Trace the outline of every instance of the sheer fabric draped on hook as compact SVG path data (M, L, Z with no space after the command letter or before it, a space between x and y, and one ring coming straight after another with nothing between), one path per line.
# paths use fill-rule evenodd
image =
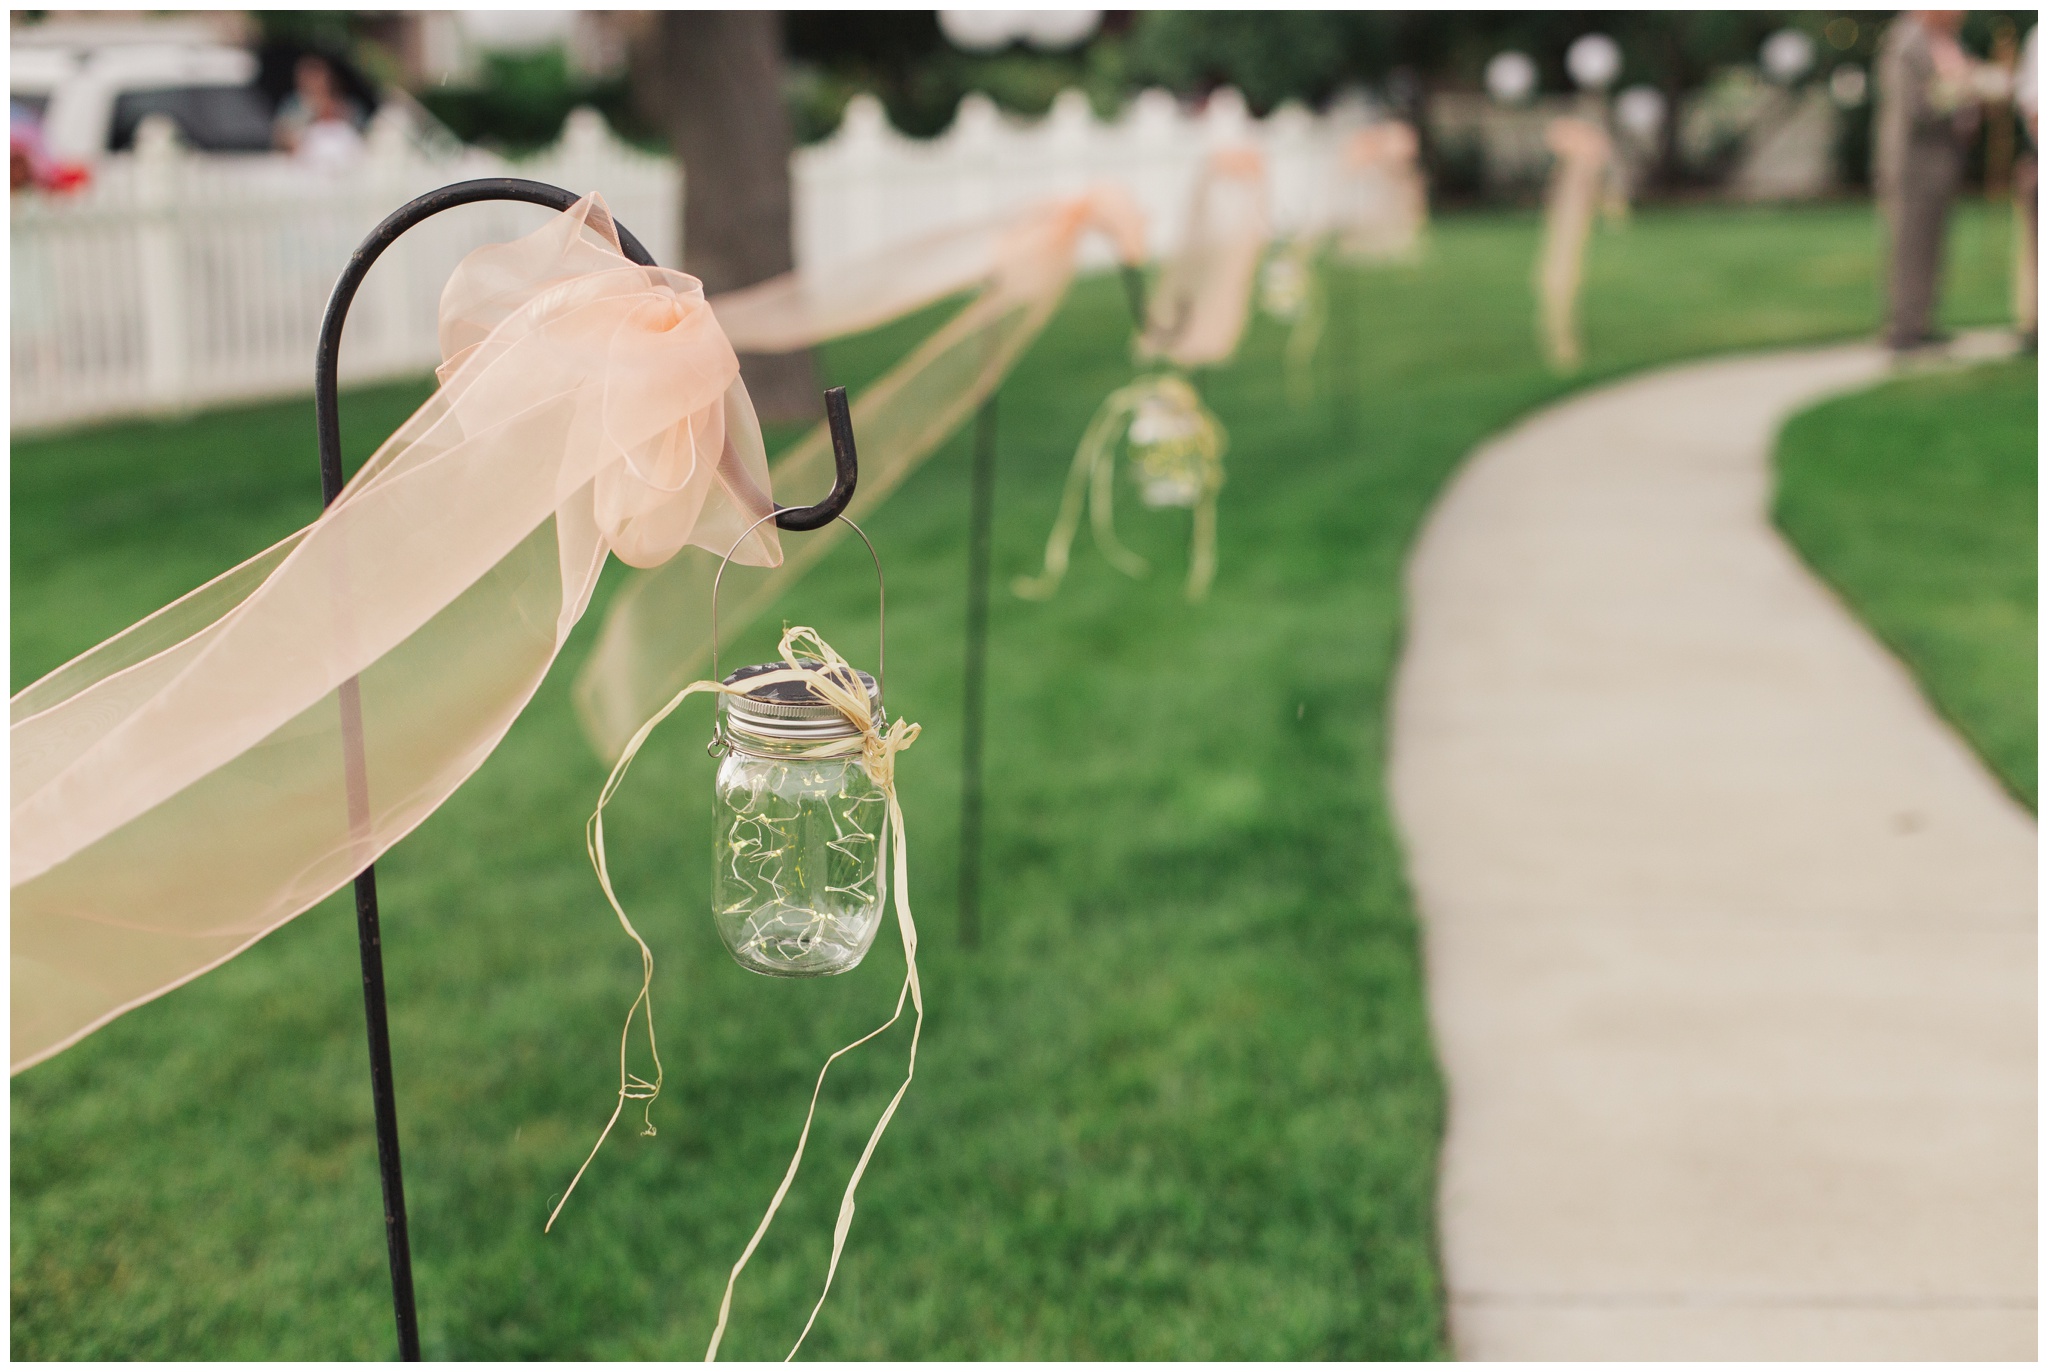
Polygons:
M1164 361L1186 369L1227 363L1235 353L1249 315L1254 281L1270 236L1265 158L1257 149L1246 146L1221 149L1211 154L1196 185L1183 244L1166 265L1150 299L1145 328L1135 346L1139 362Z
M1535 268L1539 337L1553 368L1561 372L1575 371L1582 359L1577 308L1586 246L1612 157L1612 142L1604 129L1586 120L1570 117L1553 118L1546 130L1546 143L1555 157L1546 198L1543 240Z
M430 814L486 759L531 696L587 604L608 551L639 567L657 566L688 545L724 549L772 506L766 457L733 351L693 277L627 261L602 202L591 196L525 239L477 250L458 267L441 296L442 387L374 454L331 507L314 523L28 687L12 700L12 1068L18 1071L228 958L341 886ZM782 557L771 522L739 549L739 562L773 567ZM361 736L345 740L340 696L360 691ZM347 763L359 743L361 764L351 788Z
M1361 129L1348 139L1341 154L1331 218L1341 255L1356 261L1398 261L1414 257L1428 218L1426 187L1417 164L1419 141L1411 125L1390 121Z
M1127 265L1145 260L1143 215L1122 191L1102 186L1087 193L924 239L823 279L795 273L711 301L734 346L745 351L775 351L808 345L879 324L963 290L979 288L963 309L851 402L862 457L859 487L848 514L859 521L880 503L990 396L1057 310L1073 275L1083 234L1104 233ZM710 651L709 592L718 558L691 550L654 572L635 577L612 601L597 643L576 684L576 703L587 736L601 756L615 760L637 727L704 667ZM836 523L807 536L775 571L733 568L726 573L723 621L728 635L765 610L792 582L829 553L844 531ZM820 424L774 464L775 483L783 491L806 493L828 489L833 469L830 436Z

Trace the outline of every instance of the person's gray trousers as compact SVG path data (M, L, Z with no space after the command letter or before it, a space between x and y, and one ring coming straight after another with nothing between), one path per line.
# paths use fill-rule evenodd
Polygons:
M1931 333L1940 280L1948 210L1960 178L1960 160L1950 148L1930 148L1923 145L1911 148L1908 171L1895 191L1886 198L1884 209L1891 240L1888 320L1884 341L1893 347L1910 346L1926 340Z

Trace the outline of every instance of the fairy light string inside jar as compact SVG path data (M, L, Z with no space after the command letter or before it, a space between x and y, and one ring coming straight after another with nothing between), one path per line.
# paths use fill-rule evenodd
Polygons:
M863 735L806 680L761 684L776 664L742 668L722 681L744 691L723 694L711 752L722 759L715 785L713 913L721 936L737 962L751 971L778 977L822 977L850 970L864 956L880 926L887 879L881 856L886 826L886 798L863 761ZM871 711L880 708L880 685L864 672L854 688L868 697ZM822 663L806 660L795 665L814 674L824 670Z

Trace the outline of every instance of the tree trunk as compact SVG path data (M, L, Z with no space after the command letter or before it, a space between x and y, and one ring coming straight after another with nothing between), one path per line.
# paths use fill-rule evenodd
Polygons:
M1695 73L1690 70L1682 29L1684 18L1673 16L1664 36L1664 79L1662 87L1666 103L1665 116L1659 130L1657 163L1654 178L1659 189L1668 195L1678 192L1686 180L1683 158L1682 127L1687 93L1695 83Z
M634 43L633 78L642 111L667 133L684 170L683 269L700 278L709 295L753 284L793 268L790 120L783 102L781 20L773 11L668 11L649 16L643 40ZM769 422L807 421L822 413L817 378L810 352L741 355L742 373L759 415Z

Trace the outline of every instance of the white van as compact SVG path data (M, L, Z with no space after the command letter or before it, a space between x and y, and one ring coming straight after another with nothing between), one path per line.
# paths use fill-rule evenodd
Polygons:
M272 147L271 105L256 83L259 62L252 52L225 42L203 25L177 22L75 23L62 21L11 26L10 104L25 107L39 119L48 152L63 160L90 163L106 153L130 150L138 124L150 114L164 114L176 123L186 146L208 152L265 152Z

